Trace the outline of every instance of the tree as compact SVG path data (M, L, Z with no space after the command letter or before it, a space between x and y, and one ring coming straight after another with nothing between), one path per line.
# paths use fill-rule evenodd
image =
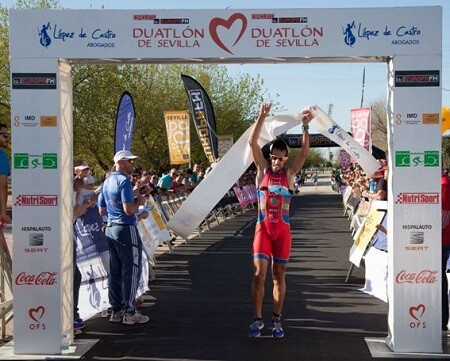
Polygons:
M387 150L387 108L385 99L380 98L380 99L370 103L371 110L372 130L371 128L372 144L375 146L385 151Z
M140 165L147 169L161 172L170 168L165 125L163 113L167 110L188 110L188 101L180 75L187 74L198 80L206 90L212 101L216 117L217 134L232 134L236 140L244 132L257 116L260 104L267 95L262 90L262 80L245 75L237 79L232 78L228 75L225 67L218 65L143 65L103 66L73 66L74 128L75 137L74 148L75 159L83 159L92 164L98 164L103 171L110 169L113 149L115 118L117 103L122 92L126 90L130 92L134 99L136 114L132 150L141 156ZM191 158L193 162L207 162L194 126L191 126ZM279 105L275 103L275 112Z

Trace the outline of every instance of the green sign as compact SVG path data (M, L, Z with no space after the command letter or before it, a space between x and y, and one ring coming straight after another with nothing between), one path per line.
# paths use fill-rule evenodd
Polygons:
M25 153L15 153L13 159L13 165L14 169L34 169L38 168L47 169L57 169L57 153L44 153L40 155Z
M440 167L440 152L438 151L410 152L412 151L397 151L395 154L395 167L416 167L420 166L425 167Z

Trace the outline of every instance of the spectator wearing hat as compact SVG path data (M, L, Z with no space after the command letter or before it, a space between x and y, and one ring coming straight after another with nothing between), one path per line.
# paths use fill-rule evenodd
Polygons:
M127 150L121 150L116 153L114 157L115 170L105 179L99 199L99 211L102 216L107 215L107 225L105 229L110 255L109 301L112 308L110 322L121 323L130 325L149 322L149 317L136 310L135 302L142 271L142 243L136 226L136 213L141 205L146 204L146 197L140 194L134 194L130 176L133 172L133 163L138 157Z
M386 164L380 168L371 175L371 179L375 180L376 182L375 192L371 193L365 189L362 193L363 197L372 199L376 200L380 200L384 201L387 200L387 185L388 169Z
M254 320L250 326L248 336L253 337L259 337L264 324L262 317L262 311L266 274L271 261L271 265L273 284L273 294L272 337L277 338L285 337L281 322L281 315L286 291L285 274L290 255L291 243L291 237L289 221L289 208L295 176L302 167L307 157L309 150L309 144L308 123L312 120L313 114L308 110L302 112L301 117L303 125L302 148L289 167L285 167L288 156L288 147L282 139L275 140L270 147L270 160L266 159L258 143L263 123L271 108L271 103L261 105L260 112L249 138L249 143L254 161L257 169L256 182L258 201L258 216L253 244L253 259L254 275L251 288L252 300L254 312Z

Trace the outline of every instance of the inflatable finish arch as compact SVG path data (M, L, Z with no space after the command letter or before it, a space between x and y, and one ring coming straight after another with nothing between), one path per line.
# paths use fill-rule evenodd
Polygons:
M72 235L71 203L72 189L72 90L70 70L72 64L109 63L244 63L361 62L382 61L388 64L388 135L390 172L389 183L389 335L386 342L395 352L442 352L441 340L440 267L441 247L440 184L441 134L440 130L442 47L442 7L405 7L401 8L198 10L10 10L13 194L14 280L15 354L60 353L61 335L72 333L71 289ZM415 238L412 232L417 225L427 225L423 231L421 247L410 247ZM27 252L36 233L43 242L34 252ZM419 164L404 161L413 157L420 160Z

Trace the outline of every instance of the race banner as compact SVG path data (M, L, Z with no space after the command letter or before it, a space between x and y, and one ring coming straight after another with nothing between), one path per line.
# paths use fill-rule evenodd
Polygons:
M78 218L74 226L74 245L76 253L76 263L82 275L82 279L79 294L79 314L82 319L87 319L99 313L104 307L110 307L108 297L109 267L109 249L106 237L102 229L102 219L98 212L97 207L89 207L85 214ZM148 290L147 282L149 275L148 259L144 251L142 253L142 272L137 295L138 297Z
M218 153L219 157L223 157L226 153L233 145L234 139L233 140L233 135L222 135L218 136Z
M131 150L132 135L135 119L135 115L134 104L130 93L124 91L121 96L117 110L116 116L115 135L115 141L114 154L120 150Z
M370 153L372 153L371 128L371 107L365 107L363 108L355 108L350 110L351 122L351 132L354 139L363 147Z
M365 149L359 144L344 130L335 122L318 106L311 107L311 111L315 117L314 124L317 130L325 136L336 143L349 153L349 154L363 169L367 175L372 175L380 166L379 162Z
M218 143L216 131L216 122L213 107L208 95L202 86L194 79L186 75L181 74L181 76L189 100L190 110L199 138L209 162L212 163L216 162L218 157Z
M164 111L164 115L166 127L170 160L170 164L175 165L190 163L190 136L189 115L188 111Z

